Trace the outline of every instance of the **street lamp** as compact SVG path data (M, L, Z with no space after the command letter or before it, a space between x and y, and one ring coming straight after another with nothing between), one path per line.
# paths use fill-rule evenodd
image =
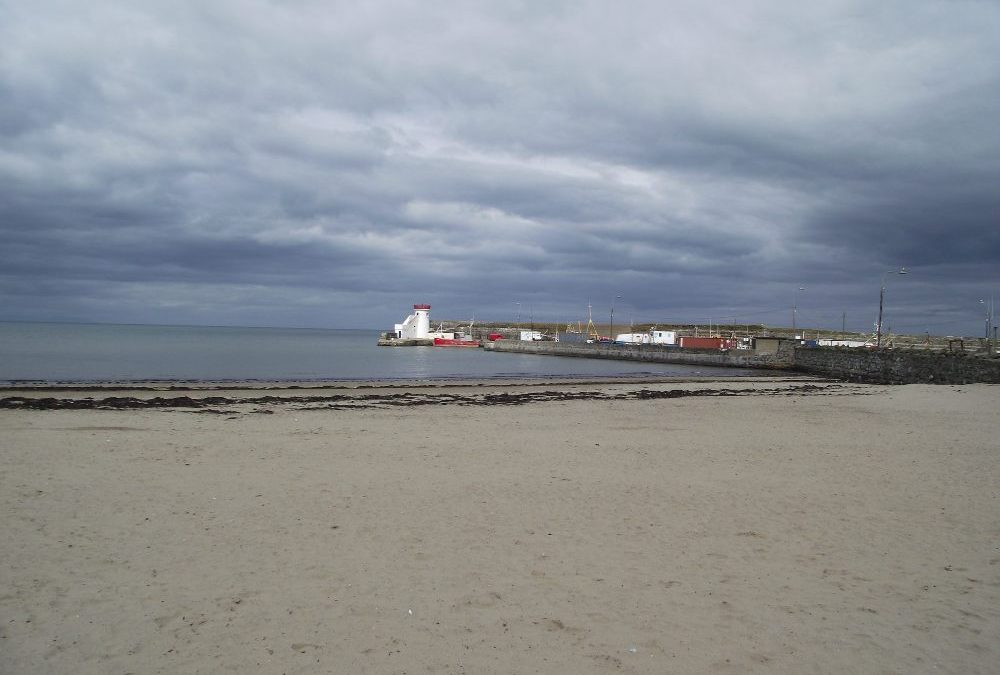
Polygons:
M988 341L990 338L991 328L993 320L994 299L992 294L988 305L984 299L980 299L979 303L983 305L986 313L985 320L985 336Z
M884 301L884 297L887 275L894 274L904 275L908 273L905 267L901 267L897 270L887 270L882 276L880 287L880 292L879 311L877 325L877 331L876 348L880 348L881 344L882 324Z
M515 325L519 325L520 321L520 310L521 304L522 303L518 302L513 303L515 304L517 308L516 312Z
M615 300L623 298L619 295L615 295L611 302L610 315L610 327L609 329L611 342L614 343L615 341L614 331L613 324L613 320L614 308Z
M803 291L806 289L800 286L793 293L792 321L792 336L794 340L797 336L796 335L796 325L797 303L797 295L799 291Z

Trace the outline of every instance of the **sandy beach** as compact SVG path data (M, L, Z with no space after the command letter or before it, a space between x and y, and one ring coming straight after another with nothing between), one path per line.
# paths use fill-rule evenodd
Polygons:
M1000 477L996 420L1000 388L994 385L885 387L791 379L738 379L683 382L453 383L439 386L52 390L0 391L13 402L0 411L0 537L0 671L7 673L838 673L995 673L1000 662Z

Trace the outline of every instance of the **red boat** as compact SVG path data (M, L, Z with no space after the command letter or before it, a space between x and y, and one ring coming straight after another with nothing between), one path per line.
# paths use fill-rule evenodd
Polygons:
M441 347L481 347L479 340L475 340L460 338L442 338L436 337L434 340L434 346Z
M433 342L434 346L441 347L481 347L480 341L471 339L472 329L474 322L474 316L468 327L468 333L462 331L454 332L452 338L434 337Z

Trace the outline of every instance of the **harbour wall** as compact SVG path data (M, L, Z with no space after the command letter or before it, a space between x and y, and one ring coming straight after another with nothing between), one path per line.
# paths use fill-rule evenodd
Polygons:
M400 347L415 346L434 346L434 340L430 338L393 338L391 339L382 337L377 341L378 346Z
M939 384L1000 383L1000 359L957 353L910 350L879 350L852 348L797 348L790 343L781 343L776 352L761 352L750 350L692 350L650 345L588 344L551 342L524 342L512 340L500 340L483 346L495 351L592 358L598 358L721 367L784 370L845 381L884 384L932 383Z
M735 350L727 352L712 350L681 349L656 345L631 345L599 343L595 344L539 341L534 342L511 340L500 340L483 345L487 349L496 351L574 357L611 359L733 368L787 369L792 366L793 351L789 345L775 353L762 353L749 350Z
M885 384L935 383L940 384L1000 383L1000 359L973 355L962 352L933 352L918 350L886 350L838 348L799 348L794 351L793 369L799 372L850 381Z

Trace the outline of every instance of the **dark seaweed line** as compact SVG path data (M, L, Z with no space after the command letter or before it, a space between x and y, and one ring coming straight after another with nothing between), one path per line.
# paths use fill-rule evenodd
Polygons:
M201 410L234 405L297 405L296 409L352 409L376 407L402 407L430 405L522 405L531 403L591 400L645 400L704 397L772 395L828 394L841 387L837 385L822 386L806 384L787 388L755 389L700 389L640 390L615 394L596 391L570 392L548 390L539 392L480 394L468 395L411 393L311 396L269 396L238 398L214 396L194 398L188 396L143 398L130 397L84 398L36 398L16 396L0 398L0 409L61 410L87 410L167 409L172 408Z

